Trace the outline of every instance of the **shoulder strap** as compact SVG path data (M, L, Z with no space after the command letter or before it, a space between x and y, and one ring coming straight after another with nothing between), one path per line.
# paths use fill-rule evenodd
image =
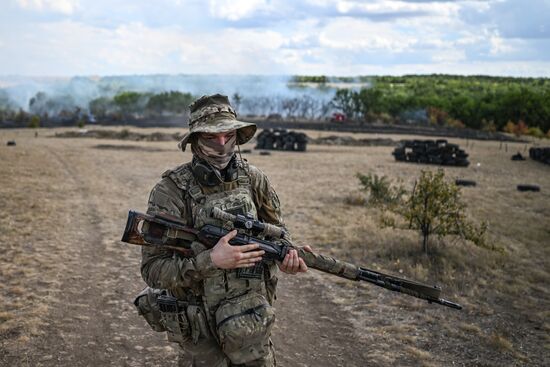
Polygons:
M251 177L249 170L249 165L247 161L243 159L244 160L237 160L238 177L237 181L239 186L250 190L251 195L252 194L252 190Z
M179 188L186 191L188 189L189 181L193 178L192 174L190 170L190 164L186 163L177 167L173 169L168 170L163 173L162 177L169 177L176 185Z
M173 169L168 170L163 173L162 178L167 177L171 179L178 188L182 191L182 195L185 202L186 208L188 214L190 219L191 225L195 224L194 223L192 212L191 192L196 192L195 186L196 184L190 168L190 163L186 163ZM199 192L202 194L199 186L198 188Z

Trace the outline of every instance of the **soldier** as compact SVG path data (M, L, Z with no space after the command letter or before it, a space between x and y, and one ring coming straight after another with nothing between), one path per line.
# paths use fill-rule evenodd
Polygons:
M164 290L178 300L177 315L172 318L166 317L163 325L168 331L168 339L179 343L182 351L179 360L180 366L275 366L274 350L270 337L275 315L272 307L277 281L277 268L286 273L293 274L307 271L307 265L292 249L281 264L261 262L263 252L254 244L243 246L232 246L227 243L238 232L232 231L209 250L196 241L190 244L194 254L143 246L141 272L144 280L152 288ZM199 98L190 107L189 131L178 145L184 151L189 143L193 154L192 161L165 172L161 180L151 191L148 204L148 214L166 213L180 217L197 229L208 223L220 226L226 224L208 216L212 208L216 207L235 214L248 214L257 219L284 227L278 197L265 174L235 155L235 145L242 145L252 138L256 130L256 124L239 121L226 96L218 94ZM171 326L167 320L176 320Z

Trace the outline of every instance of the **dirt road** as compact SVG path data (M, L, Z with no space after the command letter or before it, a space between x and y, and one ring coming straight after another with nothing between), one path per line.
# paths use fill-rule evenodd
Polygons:
M0 147L2 173L0 203L2 207L0 243L5 250L0 258L2 278L0 320L0 365L45 366L176 366L176 349L166 341L164 335L153 332L137 314L131 302L144 285L139 273L140 248L119 242L128 209L144 210L149 191L163 171L189 159L176 151L173 143L134 143L80 139L34 138L29 131L9 132L18 142L16 147ZM301 276L282 276L276 303L277 319L274 336L279 364L283 366L462 365L538 365L548 358L548 324L544 321L549 289L542 290L542 303L531 317L504 305L487 306L464 298L467 292L450 294L471 308L461 312L432 305L371 287L312 272ZM346 256L346 250L331 251L334 237L324 228L335 204L340 214L347 211L340 197L357 184L348 180L365 165L347 158L366 152L368 148L316 147L317 153L290 160L252 156L251 161L266 170L278 190L285 205L288 222L298 241L317 244L325 252ZM345 178L345 184L319 198L319 191L294 183L313 181L313 171L304 172L302 177L290 177L313 164L307 160L322 157L336 177L315 177L322 191ZM374 221L353 222L356 238L375 231ZM547 280L546 259L537 268L539 280L529 297ZM365 238L364 246L368 247L372 240ZM549 212L547 205L542 209L547 216ZM506 328L513 328L515 332L505 333ZM363 219L370 213L361 212ZM496 300L499 294L489 294Z

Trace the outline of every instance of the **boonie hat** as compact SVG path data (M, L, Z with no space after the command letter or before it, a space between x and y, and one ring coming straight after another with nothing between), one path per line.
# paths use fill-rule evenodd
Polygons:
M220 94L216 94L208 96L202 96L190 105L189 131L183 137L178 146L183 152L193 134L202 132L207 133L220 133L233 130L237 130L237 144L241 145L249 141L253 137L258 127L253 123L245 122L237 120L237 115L234 109L230 105L228 97Z

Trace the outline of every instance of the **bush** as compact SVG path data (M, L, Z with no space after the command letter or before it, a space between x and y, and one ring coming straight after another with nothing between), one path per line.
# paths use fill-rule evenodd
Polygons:
M29 127L32 128L39 128L40 126L40 117L37 115L33 115L30 119L29 123Z
M514 134L516 130L516 126L512 121L508 121L506 125L503 127L503 131L507 133Z
M447 126L455 128L465 128L465 124L461 121L457 119L455 119L449 118L446 123L446 127Z
M528 129L529 129L527 125L524 121L520 120L517 124L514 133L518 136L524 135L528 134Z
M490 121L486 121L484 118L482 121L482 129L483 131L492 132L496 132L497 130L496 124L492 120Z
M120 131L120 138L123 139L128 138L130 135L130 131L127 129L125 128Z
M522 120L521 120L516 124L515 125L512 121L508 121L508 123L504 126L503 131L507 133L514 134L517 136L526 135L528 134L529 130L529 129L526 123Z
M538 138L543 138L544 136L544 134L540 128L536 127L532 127L528 129L528 135Z
M409 223L409 228L419 230L423 239L423 251L428 255L428 245L429 237L434 234L440 237L448 235L457 235L464 239L469 240L480 246L485 246L484 235L487 228L485 224L479 226L467 220L465 213L466 206L461 199L460 190L456 185L445 181L444 171L440 169L437 173L422 171L419 179L415 184L412 194L402 210L403 215Z
M405 192L404 188L400 186L393 186L386 176L380 176L373 174L364 175L357 172L356 177L360 180L361 190L365 192L368 196L368 203L375 205L397 205L400 203Z

